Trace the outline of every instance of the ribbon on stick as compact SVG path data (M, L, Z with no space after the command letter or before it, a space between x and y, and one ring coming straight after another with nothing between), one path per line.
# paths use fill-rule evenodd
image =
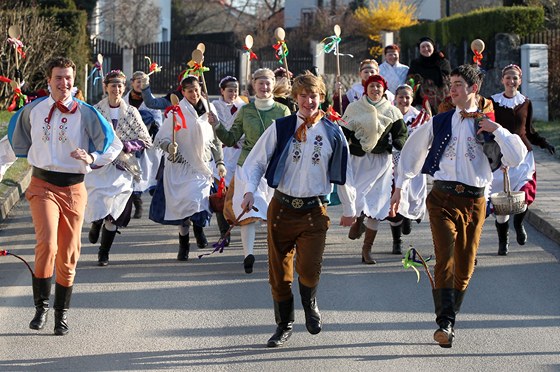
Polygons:
M149 69L148 76L154 73L159 72L162 70L162 66L158 65L156 62L152 62L150 58L147 56L143 57L148 60L149 65Z
M428 266L427 262L431 260L431 255L426 261L414 247L410 247L402 260L403 265L404 269L411 268L416 272L417 276L417 284L420 279L420 273L416 267L424 267L427 275L430 281L432 288L435 289L435 283Z
M7 256L9 255L15 257L20 260L26 265L32 276L33 277L35 276L33 271L27 261L18 255L14 254L7 250L0 250L0 256Z

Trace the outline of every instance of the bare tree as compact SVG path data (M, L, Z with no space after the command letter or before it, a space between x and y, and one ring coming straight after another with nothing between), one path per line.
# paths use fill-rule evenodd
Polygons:
M133 48L142 45L150 43L155 41L158 34L161 30L159 29L160 21L160 8L156 6L152 0L115 0L100 2L100 12L105 23L105 28L104 32L101 36L113 41L124 47L128 47Z
M64 32L57 27L54 19L49 17L41 16L39 8L17 8L12 11L3 11L0 20L0 29L6 32L10 26L15 25L19 27L21 31L20 39L24 46L25 58L20 57L19 68L22 80L26 83L23 88L24 92L29 92L46 87L46 77L43 69L45 62L58 54L65 43ZM13 80L16 78L15 49L6 42L0 49L0 74ZM7 84L0 84L0 107L6 107L12 99L13 89Z

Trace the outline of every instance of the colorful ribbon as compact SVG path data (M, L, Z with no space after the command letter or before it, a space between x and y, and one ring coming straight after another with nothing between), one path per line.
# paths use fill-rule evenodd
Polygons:
M175 115L179 116L181 124L178 124L176 119L174 127L174 131L178 131L181 129L187 129L186 120L178 104L176 105L172 105L166 108L165 112L164 113L165 118L169 117L168 116L169 111L170 112L175 116Z
M98 60L94 65L87 79L90 80L93 76L95 72L95 71L99 71L100 76L95 77L95 78L93 81L94 86L99 78L100 80L103 75L102 66L102 64Z
M14 94L11 102L7 109L10 113L24 106L27 101L27 96L23 94L20 88L13 88ZM7 84L12 83L12 80L4 76L0 76L0 82L9 83Z
M248 46L243 46L243 50L244 49L246 54L249 54L249 60L258 60L258 58L256 54L251 50L253 49L246 47Z
M14 38L9 38L8 37L7 42L15 48L18 54L20 54L23 59L26 58L26 55L24 51L23 50L24 46L20 39Z
M340 114L333 109L332 105L328 107L326 112L325 113L326 116L328 120L329 120L332 122L336 122L338 123L340 121L347 125L348 123L344 120L342 118Z
M433 289L435 285L432 276L426 263L431 260L432 256L430 256L426 261L414 247L410 247L402 260L403 265L404 269L411 268L416 272L417 276L417 284L420 279L420 273L416 267L424 267Z
M353 58L353 54L343 54L339 52L335 52L340 49L338 47L341 40L341 38L335 35L333 35L323 39L320 43L323 44L323 48L322 48L321 52L327 54L334 52L335 55L344 56L349 56L349 57Z
M148 60L149 66L149 73L146 75L150 75L153 73L160 72L162 69L162 67L160 66L155 62L152 63L150 58L147 56L143 57Z
M472 52L474 52L473 61L479 66L481 65L481 61L483 58L483 56L481 52L476 50Z
M277 43L272 46L275 50L276 52L275 56L277 60L278 60L280 64L284 64L289 53L288 47L287 46L285 42L285 40L278 40Z
M27 267L33 277L34 277L34 273L27 261L21 257L7 250L0 250L0 256L6 256L10 255L15 257L22 261Z
M192 68L187 69L184 75L184 77L190 75L194 75L200 77L204 72L208 72L210 69L207 67L202 66L204 65L197 63L192 60L187 64Z

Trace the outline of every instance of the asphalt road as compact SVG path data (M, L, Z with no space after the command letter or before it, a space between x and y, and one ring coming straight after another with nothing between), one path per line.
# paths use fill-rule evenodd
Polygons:
M324 330L314 337L305 331L303 312L295 285L296 319L293 336L283 348L269 349L264 346L275 328L270 291L267 281L265 227L259 228L257 236L255 273L244 274L238 230L234 230L232 245L222 253L197 259L197 249L193 248L189 262L176 261L178 242L176 228L157 225L146 218L135 220L115 240L108 267L96 267L97 247L87 243L87 226L84 230L82 250L69 317L71 332L65 337L52 336L53 313L44 331L30 331L28 324L34 313L29 272L21 262L12 257L0 257L0 371L54 370L93 371L145 370L230 371L270 371L293 370L342 371L560 371L560 282L559 247L528 225L529 241L524 247L512 242L508 257L497 256L497 240L493 218L487 221L480 248L478 264L456 325L456 339L452 349L442 349L431 340L435 326L430 284L423 272L419 284L413 271L403 269L400 257L391 254L391 235L388 223L382 223L373 252L379 264L368 266L360 263L361 242L347 240L346 231L337 225L342 208L334 207L329 210L332 220L325 256L318 301L324 320ZM22 199L0 227L0 249L8 249L33 261L34 234L27 203ZM412 244L426 256L433 253L428 223L413 224L413 233L405 238L406 245ZM217 241L217 229L215 224L206 230L210 241Z

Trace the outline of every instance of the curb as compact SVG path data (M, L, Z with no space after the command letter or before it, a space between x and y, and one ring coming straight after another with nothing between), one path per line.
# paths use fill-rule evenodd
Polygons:
M0 222L2 222L6 219L12 208L20 199L29 185L31 180L31 168L23 177L19 182L15 182L11 185L9 189L4 195L0 196Z
M526 220L536 229L544 235L556 243L556 244L560 245L560 223L553 219L546 220L543 216L546 216L546 213L540 209L532 207L527 210Z

